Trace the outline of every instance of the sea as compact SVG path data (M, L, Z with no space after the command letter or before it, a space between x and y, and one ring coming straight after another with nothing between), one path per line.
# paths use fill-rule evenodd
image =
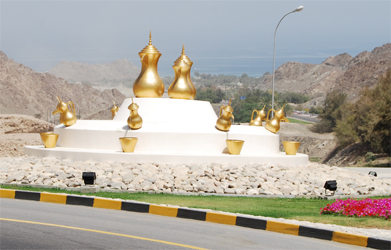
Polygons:
M221 75L234 75L239 77L243 74L246 74L251 77L262 77L267 72L272 73L273 69L273 58L215 58L211 59L207 58L206 59L200 58L191 58L193 64L191 72L192 77L196 71L202 74ZM295 61L304 63L317 64L322 62L327 58L300 58L299 60L295 60L292 58L276 58L276 69L284 63L291 61ZM174 76L175 74L173 70L171 61L160 59L158 66L158 72L161 77L170 76ZM136 61L137 62L133 62L136 66L141 67L140 63Z

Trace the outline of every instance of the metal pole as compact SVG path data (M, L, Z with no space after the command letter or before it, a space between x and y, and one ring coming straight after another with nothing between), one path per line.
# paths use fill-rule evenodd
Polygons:
M274 99L275 83L274 85L275 79L275 51L276 33L278 28L282 20L288 15L292 13L301 11L303 8L303 6L299 6L294 10L284 15L280 20L277 26L276 27L274 35L273 55L273 70L272 87L272 109L274 109ZM272 116L270 117L274 117L274 111L272 111Z

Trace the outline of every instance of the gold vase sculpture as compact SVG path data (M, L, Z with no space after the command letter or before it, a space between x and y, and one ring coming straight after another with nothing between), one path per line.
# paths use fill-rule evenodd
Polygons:
M196 90L191 80L190 73L191 68L193 63L185 54L185 48L183 44L182 52L181 56L175 61L173 67L175 74L174 80L170 86L169 85L168 94L170 98L194 100L196 95Z
M127 120L128 125L131 129L136 130L141 128L142 126L143 121L141 117L138 113L139 106L135 103L134 104L133 99L132 97L132 102L128 107L128 108L130 111L130 115Z
M162 54L152 44L151 35L151 31L150 33L149 40L149 44L143 50L139 52L140 62L141 60L142 67L141 71L138 77L135 81L133 87L133 92L136 97L153 98L158 98L163 96L164 90L164 86L163 82L158 74L157 66L159 58Z
M233 108L230 106L231 102L231 99L229 103L229 104L225 106L221 106L220 110L219 117L216 123L216 128L221 131L225 131L223 132L229 131L230 128L232 124L231 119L231 117L234 121L234 117L232 113L233 112Z
M58 104L55 111L53 111L52 115L54 115L58 113L60 113L60 123L64 124L67 127L72 125L76 123L76 118L75 107L73 103L74 102L69 101L71 102L66 103L61 100L59 96L57 96Z
M262 110L256 111L258 110L253 110L250 123L249 125L252 126L262 126L262 121L265 120L266 120L266 115L264 111L266 105L265 105ZM257 114L257 115L255 119L253 119L253 118L255 111Z
M268 113L268 118L269 118L270 112L273 110L275 112L275 116L271 119L268 119L267 123L266 121L265 127L267 130L273 133L277 133L279 131L280 127L280 122L284 117L284 111L283 111L285 104L284 105L280 110L276 111L274 109L270 109Z
M117 113L119 109L119 107L117 107L114 100L113 99L113 103L114 105L112 109L111 108L111 112L112 114L111 119L113 119Z

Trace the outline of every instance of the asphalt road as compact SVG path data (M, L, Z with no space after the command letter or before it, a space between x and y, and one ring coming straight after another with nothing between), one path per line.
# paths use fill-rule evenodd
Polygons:
M214 223L148 214L88 207L65 205L32 201L1 198L0 203L0 249L325 249L362 249L359 247L333 242L266 231Z
M314 116L304 115L293 114L288 117L292 118L305 121L313 123L317 123L320 122L320 119L313 117Z

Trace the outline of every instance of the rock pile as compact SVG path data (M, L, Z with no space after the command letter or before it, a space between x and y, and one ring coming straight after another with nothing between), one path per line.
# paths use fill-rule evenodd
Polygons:
M260 166L256 164L240 166L215 164L171 165L152 163L134 163L83 161L73 161L68 159L44 158L38 158L31 156L24 157L16 157L0 158L0 183L16 184L45 185L63 188L70 187L77 187L83 185L82 172L91 171L97 174L96 184L103 190L149 191L180 194L199 193L233 194L248 195L322 195L325 191L323 187L326 180L337 180L338 188L336 194L345 195L391 195L391 179L379 179L375 177L353 172L337 167L332 167L316 163L311 163L307 166L297 167L287 167L269 164Z

